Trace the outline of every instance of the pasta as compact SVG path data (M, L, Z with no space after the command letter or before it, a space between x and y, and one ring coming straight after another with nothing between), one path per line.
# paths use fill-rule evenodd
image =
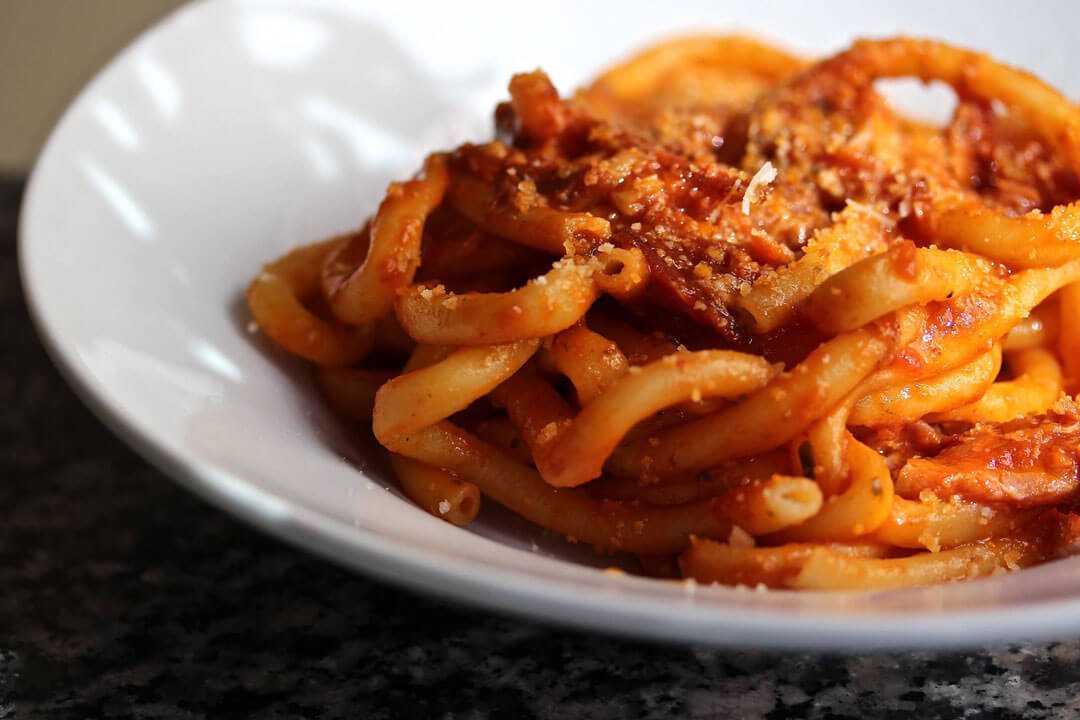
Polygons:
M627 558L647 574L800 590L881 590L992 575L1055 559L1080 539L1080 412L1071 394L1080 389L1080 110L1038 79L975 53L932 41L902 38L859 42L832 57L813 63L745 36L696 36L661 43L609 70L571 97L562 98L541 71L516 75L495 114L496 139L430 155L415 178L394 185L362 228L294 251L266 265L246 292L252 317L271 342L313 364L321 391L338 415L369 426L386 449L403 493L424 511L466 527L489 500L563 536ZM875 80L907 76L945 83L956 92L956 111L945 128L906 119L879 94Z

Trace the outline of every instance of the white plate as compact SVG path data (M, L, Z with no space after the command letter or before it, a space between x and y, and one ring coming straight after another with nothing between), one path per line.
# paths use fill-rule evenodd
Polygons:
M148 458L197 493L268 532L380 578L478 605L580 627L659 639L738 646L856 649L966 645L1026 637L1047 638L1080 631L1080 560L1061 561L1015 575L955 585L876 594L759 592L678 584L605 573L594 557L489 506L475 527L458 530L403 501L380 466L322 407L303 368L249 333L240 292L261 263L292 246L355 226L370 212L389 179L409 176L427 150L485 137L492 108L512 71L543 66L567 90L628 49L669 30L744 27L818 54L842 46L857 34L922 33L959 41L1036 71L1071 94L1077 90L1079 6L1060 1L1025 10L1016 2L874 4L863 2L804 3L690 2L589 4L551 1L541 10L505 2L284 2L204 2L182 9L139 39L107 67L76 100L51 137L30 180L22 215L20 255L24 286L43 338L61 370L100 417Z

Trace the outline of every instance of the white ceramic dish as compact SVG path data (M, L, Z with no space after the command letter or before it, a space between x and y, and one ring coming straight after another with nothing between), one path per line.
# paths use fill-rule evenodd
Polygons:
M849 649L955 646L1023 638L1050 638L1080 631L1080 559L1058 562L1015 575L956 585L878 594L757 592L690 586L605 573L593 557L491 507L470 530L460 530L427 515L400 497L377 462L323 409L300 364L271 351L248 328L240 293L259 265L289 247L357 225L371 210L388 180L408 176L427 150L486 135L492 108L512 71L543 65L563 88L570 88L620 54L665 31L742 26L816 54L842 46L857 34L926 33L974 46L1037 72L1074 95L1080 79L1066 71L1080 60L1071 32L1080 20L1080 7L1062 1L1026 11L1014 2L831 2L825 12L809 3L667 2L659 16L653 3L546 3L543 12L500 3L283 2L203 2L184 8L141 37L90 84L59 123L33 172L22 214L20 257L24 286L43 339L70 382L105 422L146 456L193 491L268 532L380 578L482 606L579 627L658 639L737 646Z

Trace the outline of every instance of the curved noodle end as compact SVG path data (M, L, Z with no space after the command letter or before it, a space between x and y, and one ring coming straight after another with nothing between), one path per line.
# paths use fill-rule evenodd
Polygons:
M298 249L267 265L248 287L245 297L254 321L267 336L283 349L320 365L335 366L349 365L365 357L373 345L372 329L367 326L348 328L318 316L304 305L303 301L318 293L318 272L326 256L349 238L335 238L328 241Z

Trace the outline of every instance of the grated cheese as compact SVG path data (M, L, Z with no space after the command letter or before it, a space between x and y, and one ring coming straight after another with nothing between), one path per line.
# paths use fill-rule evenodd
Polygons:
M764 188L774 181L777 176L777 169L767 160L753 177L747 187L742 200L742 212L746 215L750 215L750 208L752 203L757 201L764 192Z
M753 537L738 525L733 525L728 538L728 542L732 547L755 548L755 541Z

